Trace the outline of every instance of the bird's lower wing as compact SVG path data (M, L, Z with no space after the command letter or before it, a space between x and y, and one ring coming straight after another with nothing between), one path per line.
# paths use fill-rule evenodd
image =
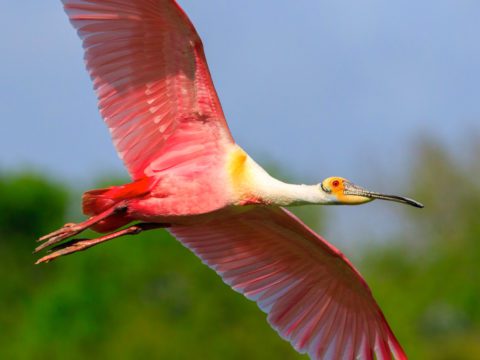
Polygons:
M190 226L175 226L170 229L171 233L203 260L202 261L217 272L227 284L250 299L256 301L260 308L268 314L268 320L272 327L298 351L309 354L312 359L375 359L392 359L392 354L398 359L407 359L405 354L392 332L364 280L343 254L316 234L287 210L280 208L255 207L251 210L207 223Z

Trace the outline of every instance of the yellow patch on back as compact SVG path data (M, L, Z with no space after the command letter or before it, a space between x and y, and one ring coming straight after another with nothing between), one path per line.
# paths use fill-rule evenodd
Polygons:
M245 170L245 164L248 156L241 148L237 147L229 153L228 167L229 173L232 180L243 177Z
M240 147L236 146L228 155L227 168L233 189L237 193L242 193L245 185L248 181L248 168L247 164L248 156Z

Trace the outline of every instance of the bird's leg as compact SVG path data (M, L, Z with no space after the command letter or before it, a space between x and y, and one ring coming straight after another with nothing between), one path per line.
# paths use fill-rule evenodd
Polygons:
M76 235L101 221L110 216L119 214L126 211L128 207L126 202L121 202L97 215L91 217L85 221L77 224L75 223L67 223L61 228L42 237L37 240L37 242L44 242L35 249L34 253L38 252L49 246L56 244L68 238Z
M136 235L143 231L161 228L169 227L169 224L159 223L139 223L118 231L93 239L73 239L65 243L56 246L51 249L51 253L38 260L35 264L38 264L51 261L61 256L71 254L75 252L82 251L101 243L126 235Z

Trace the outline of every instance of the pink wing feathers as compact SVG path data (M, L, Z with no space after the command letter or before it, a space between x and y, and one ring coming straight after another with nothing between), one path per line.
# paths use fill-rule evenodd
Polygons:
M221 152L222 144L233 141L211 79L200 38L185 14L174 0L62 0L67 14L83 41L86 63L98 97L100 111L109 128L116 148L133 178L138 179L166 170L180 169L201 171L210 167ZM344 256L284 209L257 207L246 212L199 225L175 226L170 231L236 290L258 303L261 309L268 313L268 322L300 352L307 352L315 359L374 359L390 359L392 353L399 359L407 359L390 329L365 282Z
M215 156L219 151L219 143L232 141L221 106L212 82L203 50L202 42L188 18L174 0L63 0L65 10L83 42L86 64L99 100L100 111L110 130L116 148L134 180L156 172L184 165L196 167L208 166L210 156Z
M375 359L390 360L393 353L397 359L406 359L406 355L390 329L369 288L361 276L342 253L317 235L286 209L257 207L249 211L203 224L190 226L177 226L170 229L171 233L220 275L227 284L250 299L256 301L260 308L267 313L269 323L302 354L306 352L314 359Z

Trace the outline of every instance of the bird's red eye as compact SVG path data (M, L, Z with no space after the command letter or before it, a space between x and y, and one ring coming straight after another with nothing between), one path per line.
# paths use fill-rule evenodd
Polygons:
M339 184L340 184L338 180L334 180L332 183L332 186L335 187L339 186Z

